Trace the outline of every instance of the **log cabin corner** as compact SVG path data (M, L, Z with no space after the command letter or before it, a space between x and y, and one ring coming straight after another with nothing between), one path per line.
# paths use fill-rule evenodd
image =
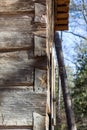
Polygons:
M68 30L69 3L69 0L0 0L0 130L28 130L53 130L56 123L56 114L55 85L54 81L55 77L55 67L54 58L52 50L54 41L54 32L59 31Z

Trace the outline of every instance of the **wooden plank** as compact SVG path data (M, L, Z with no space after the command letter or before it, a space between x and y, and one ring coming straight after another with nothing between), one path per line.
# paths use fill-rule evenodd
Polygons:
M34 9L34 3L38 3L37 2L44 4L42 3L45 3L45 0L41 1L42 0L33 0L35 1L29 0L13 0L15 1L11 0L0 0L0 12L5 12L3 11L7 12L5 11L9 12L13 12L16 11L14 12L25 11L29 11L33 9Z
M49 127L49 122L50 124L49 120L49 116L50 115L46 114L46 120L45 118L46 122L46 125L45 123L46 130L50 130Z
M47 72L44 70L35 69L35 87L34 85L35 89L35 92L46 92L47 88Z
M33 63L34 64L30 64L34 67L42 70L47 70L47 56L37 56L33 59L35 59Z
M16 15L18 16L14 15L10 17L0 17L0 28L5 29L6 28L10 28L14 30L31 30L32 26L31 23L33 19L33 18L27 15Z
M35 48L34 51L35 56L39 56L46 55L46 39L41 37L35 36L34 39Z
M55 23L56 27L58 25L68 25L68 19L57 19L56 21L55 19Z
M0 17L0 32L6 31L10 32L8 31L12 31L15 32L13 31L20 32L26 32L30 33L28 32L32 33L34 31L41 30L45 31L43 30L46 29L46 25L42 24L40 24L40 23L38 20L39 23L37 23L35 24L33 20L33 17L31 17L27 15L19 15L15 16L17 15L13 15L10 17Z
M11 90L7 91L3 90L4 91L0 91L0 125L9 126L22 126L20 125L24 126L26 125L28 126L33 125L33 112L36 112L42 115L45 115L46 103L46 94L42 94L31 92L30 92L27 90L18 90L20 91L13 90L15 91Z
M55 19L68 19L69 15L68 13L56 13L55 15Z
M70 1L71 0L55 0L55 3L59 5L68 5Z
M54 30L56 31L61 30L61 31L66 30L68 30L68 25L58 25L60 26L55 26Z
M0 16L9 16L7 17L14 15L25 15L34 16L34 12L35 12L33 8L32 10L28 11L23 10L21 11L19 10L18 12L17 10L10 12L12 11L6 11L0 12Z
M46 38L46 30L45 28L42 32L42 30L34 31L33 33L34 35L39 37Z
M45 116L43 116L35 112L33 114L34 121L34 125L33 130L45 130Z
M43 5L38 3L35 3L35 22L47 23L46 22L46 6Z
M61 13L59 12L63 13L67 12L67 14L69 10L69 6L57 6L56 10L58 14L59 13Z

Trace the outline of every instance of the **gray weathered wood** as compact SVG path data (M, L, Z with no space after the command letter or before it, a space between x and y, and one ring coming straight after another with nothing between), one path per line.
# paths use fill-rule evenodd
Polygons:
M33 34L40 37L45 38L46 38L46 29L43 30L33 31Z
M35 48L34 52L35 56L47 55L46 54L46 39L41 37L35 36L34 39Z
M29 67L29 64L33 64L34 60L34 59L29 60L28 57L28 55L30 55L28 51L16 51L18 52L5 53L1 53L0 56L0 86L8 84L15 85L15 84L19 86L18 84L22 85L22 83L27 82L25 83L32 82L33 82L33 68Z
M13 30L16 30L21 29L22 30L23 29L28 30L26 29L31 30L32 26L31 23L32 19L33 18L27 15L11 15L13 16L9 17L4 16L0 17L0 29L3 28L1 29L9 28L13 28Z
M35 3L35 22L47 23L46 22L46 6L43 5L38 3Z
M33 126L34 123L36 129L40 130L44 130L45 125L46 105L47 97L46 93L47 81L47 66L46 45L46 0L0 0L0 130L5 129L9 129L13 130L14 129L18 129L28 130L28 126ZM33 118L39 118L38 122L33 122ZM33 115L33 113L39 113L34 116ZM35 83L34 79L35 81L37 77L37 81ZM38 90L39 87L42 90ZM40 126L37 125L40 124ZM35 87L35 92L34 90Z
M43 70L47 70L47 56L36 56L34 61L32 65L33 67Z
M33 114L34 121L34 125L33 130L45 130L45 116L43 116L35 112Z
M22 125L32 125L32 121L33 113L34 111L38 113L43 115L44 113L45 115L46 99L46 94L41 94L29 92L28 90L23 90L19 91L13 90L15 91L10 90L8 91L0 91L0 125L19 125L17 126Z
M41 1L43 0L33 0L35 1L31 0L0 0L0 13L5 12L9 12L7 13L11 12L9 13L13 12L24 11L30 11L34 9L34 3L37 2L35 3L40 3L44 4L45 2L45 0Z
M35 91L38 92L46 92L47 88L47 74L46 70L43 70L35 69Z
M28 46L32 46L33 45L33 41L32 43L33 39L33 35L28 33L29 32L22 32L18 30L14 31L8 30L10 29L6 30L6 27L4 30L0 31L0 48L4 47L2 48L7 47L5 48L10 47L19 47Z

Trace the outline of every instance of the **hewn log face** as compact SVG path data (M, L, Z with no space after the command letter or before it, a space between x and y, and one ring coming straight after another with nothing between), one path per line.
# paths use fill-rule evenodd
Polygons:
M31 0L0 0L0 13L3 12L7 12L11 13L12 12L25 11L29 11L34 10L34 3L40 3L44 4L45 2L45 0L41 1L43 0L33 0L35 1Z
M47 69L47 57L45 56L35 57L29 58L30 56L30 52L28 51L16 51L18 52L2 53L0 55L0 85L1 89L4 85L4 87L9 86L24 86L24 85L28 87L28 86L32 86L34 81L33 82L34 78L34 76L33 78L34 73L33 69L34 67L40 69Z
M47 55L46 54L46 39L41 37L35 36L34 38L35 50L34 49L35 56Z
M27 15L19 15L17 16L15 15L13 16L9 17L11 16L8 17L4 16L0 17L0 29L2 27L4 29L7 27L12 28L16 30L17 30L20 29L18 30L25 28L26 31L28 29L29 31L32 27L31 23L33 18Z
M46 6L43 5L38 3L35 3L35 22L47 23L46 22Z
M44 25L39 23L41 22L39 21L38 20L39 24L35 24L33 20L33 17L31 17L28 15L13 15L15 16L8 17L4 16L0 17L0 32L5 31L9 31L7 32L11 31L15 32L13 31L20 32L25 32L32 33L33 31L42 30L47 26Z
M46 96L45 94L31 93L27 90L19 91L13 90L15 91L9 90L11 91L0 91L0 125L19 125L17 126L22 125L32 125L32 121L33 111L37 112L38 113L43 115L44 113L45 115L46 100Z
M2 127L9 129L13 130L13 127L17 128L18 125L18 130L22 128L24 130L29 128L23 126L32 126L34 122L33 121L33 112L35 112L41 115L45 115L44 116L45 119L46 111L46 103L47 97L46 93L47 83L47 65L46 44L46 1L44 0L0 0L0 130L2 129ZM45 122L40 122L43 124L43 129L45 125ZM42 128L40 127L36 126L38 127L36 128ZM38 81L33 81L36 80Z
M35 69L35 91L38 92L46 92L47 88L47 72L44 70Z
M34 125L33 130L45 130L45 116L43 116L35 112L33 114L34 121Z
M32 46L33 42L33 35L32 35L27 32L13 31L11 31L7 30L9 31L3 30L5 31L0 31L0 48L2 48L6 47L4 48L9 47L19 47L28 46Z

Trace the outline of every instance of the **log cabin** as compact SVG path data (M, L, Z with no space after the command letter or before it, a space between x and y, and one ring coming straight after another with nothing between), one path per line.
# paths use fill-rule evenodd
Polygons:
M53 130L56 123L56 109L55 104L56 106L55 91L55 81L54 83L55 75L55 68L54 57L52 51L54 40L54 31L60 31L67 30L68 28L69 4L69 0L0 0L0 130L38 130Z

